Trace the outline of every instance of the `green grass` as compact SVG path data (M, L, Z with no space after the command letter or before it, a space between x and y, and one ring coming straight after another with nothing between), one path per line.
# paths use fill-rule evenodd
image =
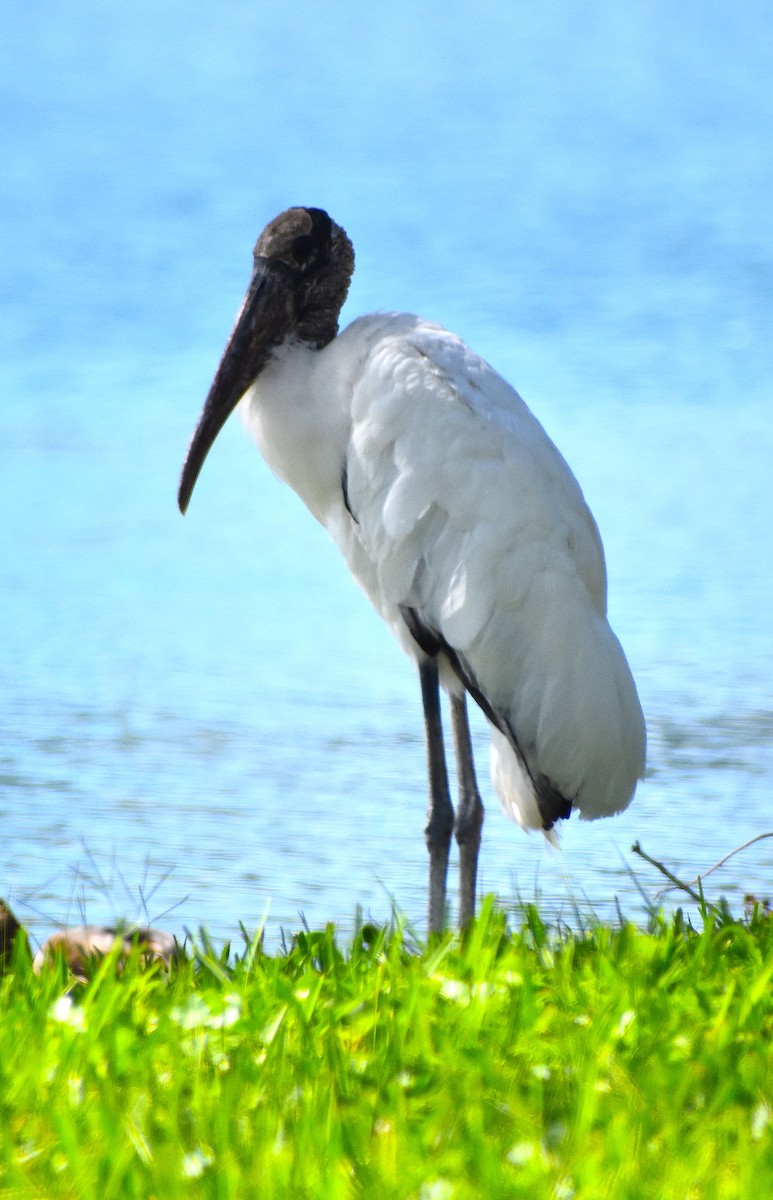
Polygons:
M63 968L34 977L21 957L0 985L0 1191L5 1196L85 1197L303 1197L441 1200L472 1197L761 1198L773 1195L773 920L760 912L742 922L707 913L703 929L694 932L679 917L655 920L649 933L628 925L570 934L546 930L534 908L524 909L522 928L510 933L503 916L488 903L464 942L453 936L420 951L403 934L366 927L344 951L330 929L299 934L288 952L270 957L253 941L236 960L204 948L170 975L132 963L119 975L106 959L88 984L72 990Z

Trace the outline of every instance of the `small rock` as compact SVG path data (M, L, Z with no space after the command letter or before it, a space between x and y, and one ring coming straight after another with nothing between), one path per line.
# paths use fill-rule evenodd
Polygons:
M116 942L122 943L118 964L123 964L135 945L139 946L146 961L163 963L166 967L183 955L176 938L166 932L149 927L118 929L103 926L87 925L62 930L50 936L35 956L33 968L38 974L45 963L63 957L69 969L81 980L86 980L88 967L113 950Z

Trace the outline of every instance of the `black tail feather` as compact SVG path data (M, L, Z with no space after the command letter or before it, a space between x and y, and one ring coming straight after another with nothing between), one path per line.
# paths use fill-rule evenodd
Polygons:
M572 801L561 794L546 775L542 774L535 778L520 747L514 730L509 720L491 704L475 678L465 658L447 642L439 632L424 623L415 609L401 604L400 612L412 637L424 652L433 657L443 652L460 681L493 726L500 731L510 744L520 765L531 781L545 832L551 830L557 820L569 818L572 810Z

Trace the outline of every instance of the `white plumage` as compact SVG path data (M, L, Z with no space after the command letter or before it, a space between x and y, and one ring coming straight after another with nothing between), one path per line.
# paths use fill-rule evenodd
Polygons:
M301 498L338 543L353 574L409 654L418 652L399 609L407 605L464 657L493 707L509 716L529 767L547 776L587 819L613 814L628 805L644 765L643 721L635 687L622 650L606 619L606 572L598 530L571 470L520 397L492 368L443 328L406 314L359 318L321 351L286 345L253 384L241 404L244 420L269 465ZM526 828L543 828L532 790L507 740L499 733L493 741L492 778L505 812ZM458 677L447 668L442 680L449 689L462 690ZM341 486L341 458L346 467L349 513Z
M277 262L296 268L294 317L272 329L263 284L257 294L262 324L271 327L261 342L248 295L192 445L180 492L184 509L208 447L241 394L244 420L272 470L295 490L340 547L351 571L406 651L421 663L436 662L444 687L459 701L469 690L492 723L492 781L505 812L525 828L549 830L573 806L585 819L609 815L626 807L645 768L645 727L636 689L622 649L606 619L606 573L600 536L576 479L550 439L515 390L453 334L414 316L389 314L359 318L337 337L314 326L299 238L328 245L322 263L335 284L336 240L344 233L317 210L295 209L271 223L256 247L256 275ZM334 304L321 303L317 284L316 311L327 319ZM258 346L258 362L245 371L244 358ZM275 311L278 284L268 288ZM234 376L233 357L242 361Z

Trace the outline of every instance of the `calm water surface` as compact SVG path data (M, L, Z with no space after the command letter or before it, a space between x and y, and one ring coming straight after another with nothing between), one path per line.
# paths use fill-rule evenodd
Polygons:
M135 5L121 13L94 3L46 0L0 17L0 206L0 599L3 633L0 649L0 888L41 937L59 920L149 914L173 929L204 923L218 937L255 925L267 909L270 929L352 918L357 904L380 920L396 905L423 924L425 865L422 831L425 785L419 697L413 673L300 503L272 479L234 420L217 443L184 522L174 500L184 450L249 274L251 245L266 221L291 202L326 206L354 238L359 263L345 318L376 307L414 310L454 328L518 386L569 460L599 521L607 550L612 618L638 680L650 732L649 774L625 816L597 825L568 822L558 854L504 821L489 791L485 726L475 726L489 812L482 853L482 886L506 898L540 896L551 914L641 912L639 885L653 893L659 880L629 853L634 839L689 877L746 838L773 827L773 484L773 337L773 17L767 4L559 3L478 4L473 17L442 4L267 3ZM770 894L773 854L767 841L724 869L716 886L738 906L746 890Z

